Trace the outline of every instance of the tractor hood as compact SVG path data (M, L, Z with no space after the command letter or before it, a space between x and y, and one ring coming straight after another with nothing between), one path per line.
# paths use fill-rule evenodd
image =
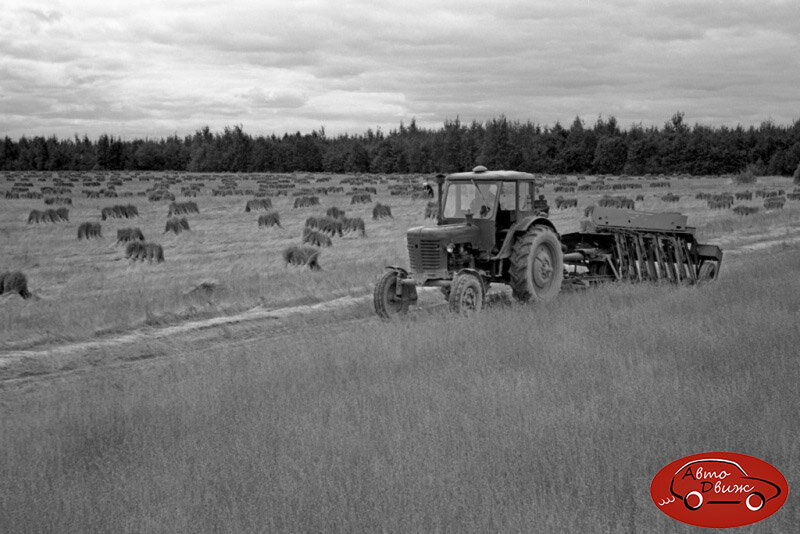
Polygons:
M475 243L479 235L480 229L474 224L469 225L465 223L457 223L431 227L416 227L412 228L407 231L407 238L409 243L425 241L438 241L443 247L450 243L456 244L471 243Z

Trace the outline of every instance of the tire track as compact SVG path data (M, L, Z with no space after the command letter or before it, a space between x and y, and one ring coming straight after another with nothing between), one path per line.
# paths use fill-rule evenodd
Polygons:
M310 327L332 331L341 330L343 326L377 320L372 309L372 295L365 294L357 296L346 296L319 303L274 309L255 308L235 315L210 318L161 327L147 327L98 339L22 350L0 351L0 389L38 382L57 377L76 376L96 372L100 369L125 366L162 365L174 360L174 353L187 354L202 354L224 346L230 348L287 336L295 336ZM723 249L728 258L756 252L775 246L800 243L800 231L789 234L772 232L747 237L747 243ZM437 288L421 288L418 306L411 313L432 312L446 308ZM493 292L501 300L508 300L503 291Z

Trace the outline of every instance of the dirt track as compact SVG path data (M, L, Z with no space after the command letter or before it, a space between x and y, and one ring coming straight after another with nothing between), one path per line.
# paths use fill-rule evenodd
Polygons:
M0 389L29 386L41 381L56 378L76 378L103 368L134 365L164 365L178 352L186 357L219 348L258 343L275 338L294 335L313 325L317 329L340 330L355 323L377 320L372 309L371 295L343 297L320 303L268 310L260 307L235 315L187 322L163 327L148 327L89 341L43 346L28 350L0 351ZM778 232L747 236L742 236L746 242L733 247L720 240L727 262L739 256L786 243L800 243L800 230L789 234ZM420 309L433 310L444 306L440 293L434 289L420 292Z

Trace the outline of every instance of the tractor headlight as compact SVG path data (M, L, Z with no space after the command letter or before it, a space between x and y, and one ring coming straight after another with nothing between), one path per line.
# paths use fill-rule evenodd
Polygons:
M446 251L451 254L454 252L455 248L455 244L451 243L449 243L446 247Z

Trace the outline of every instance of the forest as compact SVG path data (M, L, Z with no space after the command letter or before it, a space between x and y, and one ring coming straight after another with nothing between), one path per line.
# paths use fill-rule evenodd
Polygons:
M716 175L748 171L756 175L791 175L800 163L800 118L791 125L777 125L767 120L758 126L716 127L685 124L683 113L677 112L661 127L636 124L624 129L614 117L600 117L589 127L578 116L567 129L559 123L544 126L531 122L512 121L503 116L482 123L448 120L438 129L419 128L414 120L386 133L369 128L364 134L327 136L324 127L306 134L250 135L239 125L224 128L223 132L212 132L207 126L182 138L176 135L158 139L124 139L105 134L93 141L87 135L59 140L56 136L24 136L14 141L6 135L0 145L0 170L120 170L228 172L432 173L467 170L476 165L549 174L671 174Z

